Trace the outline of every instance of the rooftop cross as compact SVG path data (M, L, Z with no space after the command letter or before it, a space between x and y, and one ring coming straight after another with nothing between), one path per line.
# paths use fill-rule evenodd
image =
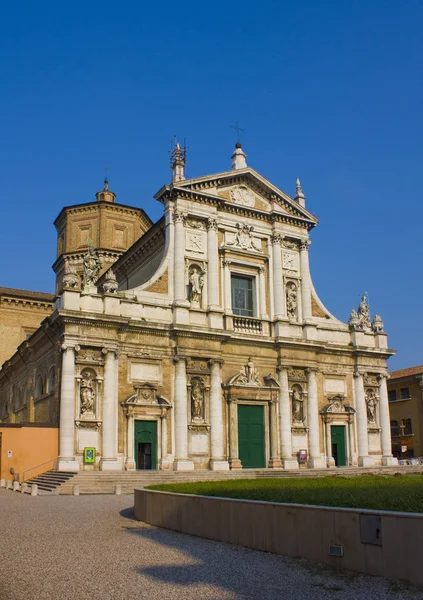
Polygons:
M237 134L237 143L240 143L240 132L245 132L245 129L241 128L239 125L238 121L236 121L235 125L231 125L230 127L236 130Z

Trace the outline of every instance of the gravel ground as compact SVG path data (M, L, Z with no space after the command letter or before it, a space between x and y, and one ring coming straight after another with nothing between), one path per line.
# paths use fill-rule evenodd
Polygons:
M134 520L132 514L133 496L49 496L33 497L0 489L0 513L1 517L0 600L135 599L187 600L196 599L326 600L338 598L344 600L423 600L423 591L404 584L399 584L378 578L337 571L301 560L296 560L193 537L145 525Z

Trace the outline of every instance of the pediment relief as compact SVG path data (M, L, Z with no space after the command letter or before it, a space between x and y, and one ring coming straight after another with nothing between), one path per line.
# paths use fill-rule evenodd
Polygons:
M135 393L130 396L121 403L123 407L127 406L142 405L156 405L164 407L170 407L171 405L170 401L160 394L158 394L158 390L156 385L149 383L145 383L133 385Z
M345 396L341 395L335 395L329 399L328 404L321 409L321 414L353 414L357 411L349 404L345 402Z
M278 381L271 375L261 377L259 372L254 363L251 357L249 357L247 363L241 367L240 371L228 379L226 383L227 386L265 387L276 388L280 387Z

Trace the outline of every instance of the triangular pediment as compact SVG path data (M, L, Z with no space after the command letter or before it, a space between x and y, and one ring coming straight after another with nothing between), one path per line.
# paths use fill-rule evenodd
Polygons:
M272 213L277 213L306 221L313 225L317 224L317 218L304 208L297 202L253 169L248 167L240 170L234 170L207 176L177 182L172 188L181 189L219 200L223 203L238 205L256 211ZM164 188L155 196L158 200Z

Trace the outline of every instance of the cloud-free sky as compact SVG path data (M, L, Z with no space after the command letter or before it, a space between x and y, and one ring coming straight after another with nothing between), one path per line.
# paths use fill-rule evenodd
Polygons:
M420 0L376 0L200 2L75 1L74 2L27 1L2 3L0 28L1 188L0 285L53 292L56 237L53 221L63 206L92 201L108 165L110 186L119 202L143 207L155 221L161 214L161 206L151 197L169 178L168 147L172 137L187 138L188 152L187 176L198 176L228 169L236 135L230 127L237 120L245 129L242 139L248 164L293 196L296 176L300 176L309 208L321 221L312 233L311 266L315 287L329 310L344 321L357 306L362 292L368 291L372 313L378 312L384 320L390 344L399 354L388 363L391 369L423 363L422 272L421 235L422 110L423 4Z

